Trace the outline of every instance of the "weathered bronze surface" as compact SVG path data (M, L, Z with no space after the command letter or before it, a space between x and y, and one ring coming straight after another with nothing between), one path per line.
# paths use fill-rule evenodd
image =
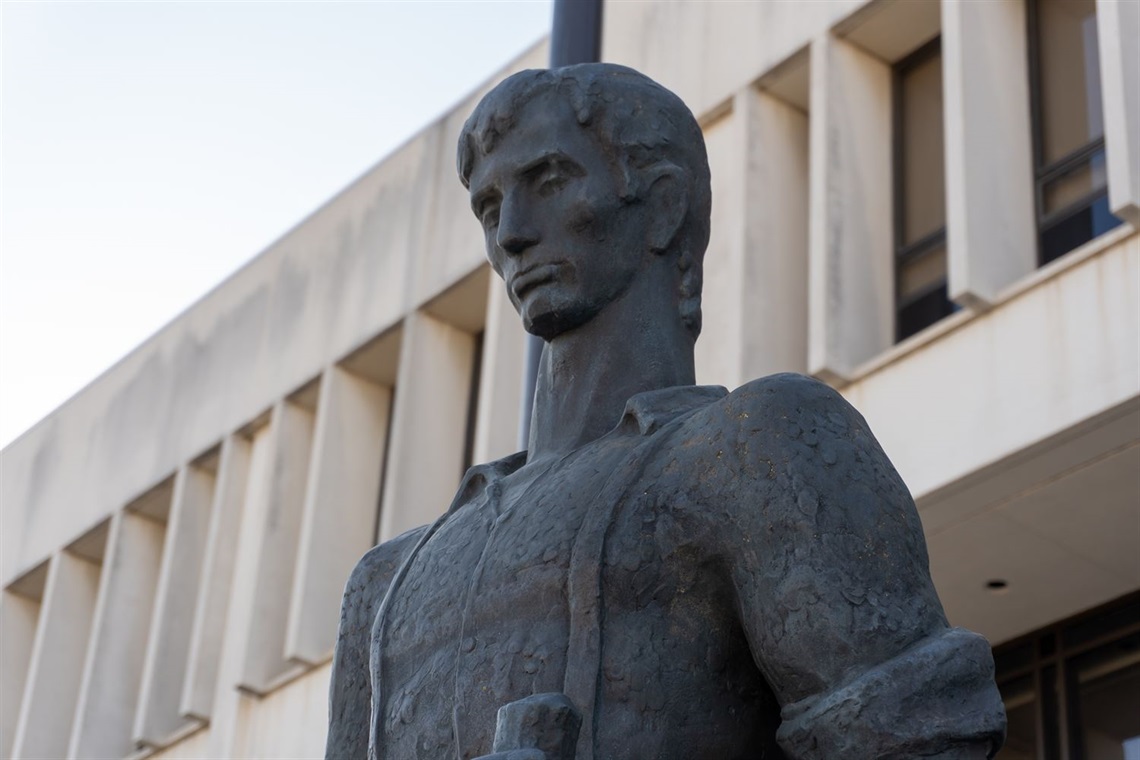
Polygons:
M360 561L346 587L332 681L328 758L556 760L787 758L984 758L997 752L1005 726L987 641L974 633L949 627L930 579L922 529L910 494L859 414L828 386L792 373L755 380L736 390L694 386L693 346L700 329L701 271L710 218L709 170L700 128L679 98L637 72L610 64L586 64L554 70L522 72L504 81L481 101L459 138L459 171L485 233L487 254L528 330L545 340L528 451L469 470L449 510L435 522L377 546Z

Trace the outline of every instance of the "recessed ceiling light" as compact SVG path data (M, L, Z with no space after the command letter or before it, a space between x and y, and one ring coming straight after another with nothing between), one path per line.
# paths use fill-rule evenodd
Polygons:
M998 595L1003 594L1008 592L1009 588L1008 582L1002 579L992 579L986 582L985 587L993 594Z

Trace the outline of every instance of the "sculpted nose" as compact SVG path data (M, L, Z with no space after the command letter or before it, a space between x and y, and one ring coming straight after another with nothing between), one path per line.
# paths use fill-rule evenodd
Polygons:
M507 254L518 255L538 243L538 236L533 230L516 227L507 229L501 225L498 234L498 244Z
M497 242L500 248L505 252L512 255L518 255L539 242L539 235L533 224L531 224L528 215L521 213L517 206L505 204L501 210L499 224L497 232Z

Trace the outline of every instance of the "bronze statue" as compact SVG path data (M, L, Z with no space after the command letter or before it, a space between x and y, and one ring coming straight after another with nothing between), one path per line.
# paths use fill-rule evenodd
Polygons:
M757 380L735 390L694 386L693 346L699 332L702 259L709 237L710 183L702 132L678 97L635 71L606 63L518 73L498 85L478 106L459 137L459 171L485 233L487 254L528 330L545 340L528 451L468 471L450 508L435 522L375 547L359 563L347 584L332 679L328 758L551 760L790 758L986 758L1001 746L1005 720L985 639L948 626L930 578L923 534L911 496L859 414L827 385L790 373Z

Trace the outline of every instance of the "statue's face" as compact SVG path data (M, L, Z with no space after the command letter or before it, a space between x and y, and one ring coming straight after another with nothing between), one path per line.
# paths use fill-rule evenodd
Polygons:
M477 160L470 177L471 206L484 227L487 255L495 271L504 279L509 297L528 331L548 340L586 323L627 290L647 256L643 204L626 204L618 196L616 157L607 156L592 133L578 124L568 104L546 93L529 102L520 113L515 127L498 141L491 153Z

